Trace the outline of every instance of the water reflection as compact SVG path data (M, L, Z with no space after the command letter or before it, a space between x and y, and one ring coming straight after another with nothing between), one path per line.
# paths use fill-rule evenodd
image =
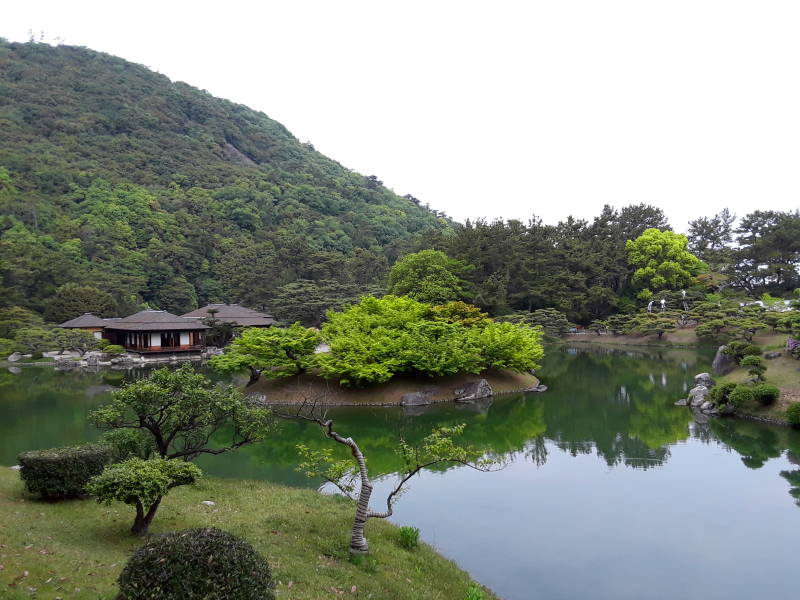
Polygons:
M546 393L500 396L474 404L395 408L339 408L328 411L340 431L355 436L368 456L372 473L378 476L393 473L402 466L394 450L399 436L414 444L436 426L467 422L464 441L509 461L527 461L541 468L555 450L573 457L592 454L612 468L620 466L646 470L667 464L673 447L691 440L720 446L739 455L744 466L753 470L782 455L800 456L800 433L755 422L717 418L704 423L695 422L689 409L673 406L674 400L685 395L695 373L708 369L710 354L684 350L615 349L580 346L550 350L540 372L549 389ZM97 438L97 432L85 421L88 411L107 400L111 389L147 373L143 370L86 372L77 370L57 373L44 367L0 374L0 399L4 417L0 423L0 462L13 463L18 452L28 449L81 442ZM282 424L281 432L266 443L235 453L200 460L201 466L213 475L242 478L265 478L295 485L316 485L295 473L298 442L316 448L330 445L313 424L289 420ZM782 472L796 499L800 493L800 469Z

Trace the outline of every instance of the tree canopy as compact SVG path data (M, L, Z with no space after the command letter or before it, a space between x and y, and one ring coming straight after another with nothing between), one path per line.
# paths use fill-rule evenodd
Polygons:
M703 266L700 260L688 251L688 239L683 235L651 228L646 230L634 240L627 240L628 262L636 268L633 275L633 282L643 288L639 297L650 298L653 292L668 289L672 290L691 285L695 276L699 273Z

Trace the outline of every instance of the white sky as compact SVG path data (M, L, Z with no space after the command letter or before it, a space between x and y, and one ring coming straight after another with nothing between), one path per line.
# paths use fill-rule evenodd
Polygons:
M605 204L650 203L664 208L677 230L684 230L688 219L712 214L726 206L739 215L758 209L795 210L800 204L800 2L771 0L613 0L483 1L299 1L224 2L140 1L133 3L25 0L3 6L0 35L14 41L26 40L29 31L114 54L268 114L318 150L365 175L375 174L399 194L409 193L456 218L527 218L534 213L551 223L570 214L589 219Z

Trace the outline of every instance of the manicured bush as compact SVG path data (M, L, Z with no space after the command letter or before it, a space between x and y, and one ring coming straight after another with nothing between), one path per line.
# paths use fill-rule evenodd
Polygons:
M800 427L800 401L791 403L786 412L788 422L792 425L796 427Z
M763 376L767 369L764 359L761 356L749 355L743 358L740 363L741 366L748 368L748 373L752 377L754 382L758 382L764 380Z
M124 353L125 351L124 347L120 345L108 344L103 348L103 352L110 355L118 355Z
M412 550L419 545L419 539L420 531L418 528L409 526L404 526L399 528L399 542L400 546L408 550Z
M172 533L149 541L138 549L129 560L118 579L120 600L206 600L275 600L273 579L268 563L247 541L215 528L198 528Z
M717 406L722 406L728 402L730 393L737 387L737 383L726 383L712 388L709 395L709 399Z
M756 400L761 404L765 406L773 404L777 401L780 395L780 389L776 386L771 384L763 383L754 387L753 390Z
M737 385L730 393L728 397L729 402L737 407L741 407L747 404L755 401L755 395L752 387L744 385Z
M739 340L728 343L724 352L732 356L738 365L745 356L759 356L762 354L762 350L760 346L744 341L739 341Z
M79 496L85 493L85 487L90 479L101 473L112 460L112 449L105 445L93 444L80 446L57 448L24 452L18 456L18 462L21 467L20 473L28 491L40 494L43 499L54 500Z
M109 504L114 500L136 507L136 516L131 531L137 535L144 535L153 519L163 497L174 487L194 483L202 474L201 470L196 466L188 462L163 459L144 460L140 458L133 458L121 463L112 465L91 480L86 486L86 491L96 497L98 502Z
M112 462L116 463L123 462L131 458L136 458L149 459L156 449L151 435L147 432L140 429L129 429L115 429L105 432L101 437L102 443L109 446L112 451Z

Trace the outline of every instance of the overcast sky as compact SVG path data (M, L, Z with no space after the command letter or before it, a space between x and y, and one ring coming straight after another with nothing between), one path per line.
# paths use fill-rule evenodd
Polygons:
M28 39L28 31L114 54L268 114L325 154L366 175L375 174L398 194L411 194L456 218L529 218L533 213L552 223L570 214L590 219L606 204L650 203L664 208L676 229L685 230L687 220L728 207L740 216L755 209L795 210L800 204L800 1L676 0L466 1L304 1L218 2L140 1L133 3L28 0L3 6L0 35L16 42Z

